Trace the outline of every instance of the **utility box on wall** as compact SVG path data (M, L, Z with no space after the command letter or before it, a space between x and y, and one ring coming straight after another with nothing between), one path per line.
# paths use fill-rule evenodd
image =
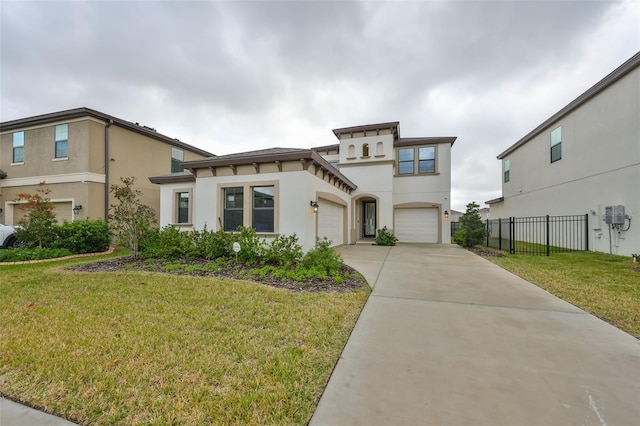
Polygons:
M605 223L615 225L623 225L625 222L625 209L623 205L618 205L614 206L605 206Z

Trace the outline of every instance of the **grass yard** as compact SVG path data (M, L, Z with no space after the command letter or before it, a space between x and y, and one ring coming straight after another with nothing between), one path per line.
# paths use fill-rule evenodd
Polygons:
M66 271L61 267L80 262L76 260L44 264L0 266L0 393L33 406L83 424L307 424L369 293L368 285L357 291L343 293L308 293L294 292L242 281L139 272L85 273Z
M548 257L539 256L508 255L504 257L487 257L490 261L504 268L584 310L589 312L637 338L640 338L640 271L632 269L633 264L631 258L592 252L573 252L569 253L555 253Z

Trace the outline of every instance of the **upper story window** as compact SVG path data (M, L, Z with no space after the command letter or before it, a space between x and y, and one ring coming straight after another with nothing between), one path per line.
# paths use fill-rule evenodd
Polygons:
M12 163L24 163L24 131L23 131L13 133L13 152Z
M181 172L184 170L182 164L184 160L184 151L172 147L171 167L171 171L172 173Z
M337 161L333 162L330 162L330 165L336 169L338 169L338 166L339 162Z
M435 146L430 146L428 147L420 147L418 156L419 162L418 173L422 174L425 173L435 173Z
M562 157L562 137L561 126L551 131L550 144L551 145L550 150L550 159L551 163L560 160Z
M403 148L398 150L398 174L401 175L426 174L436 174L436 146L422 146L424 147L412 148Z
M68 124L63 124L55 126L55 158L68 158Z
M377 142L376 147L376 156L380 156L384 155L384 151L383 142Z
M362 156L365 157L369 157L369 144L365 143L362 147Z
M244 212L243 208L244 202L244 191L243 187L231 187L224 189L224 200L223 223L224 231L235 231L238 227L243 225L243 218Z
M252 225L256 232L274 232L274 198L275 190L274 186L261 186L257 187L253 187Z
M505 183L509 182L510 178L510 161L509 159L505 159L503 165L504 163L504 183Z

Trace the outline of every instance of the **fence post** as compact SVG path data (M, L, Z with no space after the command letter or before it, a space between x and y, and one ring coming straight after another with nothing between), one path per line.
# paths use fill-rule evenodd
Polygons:
M509 221L509 252L512 254L516 253L515 252L514 242L515 236L515 218L510 216Z
M546 215L546 256L549 256L550 252L550 234L549 219L549 215Z
M502 235L501 228L502 230L501 223L501 217L500 219L499 217L498 222L499 228L498 226L499 232L499 250L502 250Z
M589 251L589 224L588 226L589 218L589 213L585 214L585 250L588 251Z

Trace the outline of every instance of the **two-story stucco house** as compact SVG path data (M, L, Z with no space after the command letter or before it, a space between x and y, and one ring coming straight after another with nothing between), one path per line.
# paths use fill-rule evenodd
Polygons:
M496 157L502 161L502 197L487 202L491 207L491 218L500 218L526 216L588 214L588 247L595 251L624 255L640 252L640 52Z
M136 188L142 191L141 201L158 211L160 206L159 188L148 181L148 177L173 171L182 171L181 162L213 156L210 153L156 132L154 129L124 120L87 108L69 110L4 122L0 124L0 223L16 224L23 214L15 200L20 192L35 193L40 182L45 182L47 188L51 190L49 196L54 203L56 216L60 221L86 217L106 219L109 207L114 201L109 191L110 184L121 184L120 177L136 177Z
M450 209L451 149L456 137L400 138L398 121L338 129L332 131L340 143L311 149L275 148L184 162L184 167L189 171L150 177L151 182L160 184L161 198L160 222L162 226L175 225L188 229L234 230L240 225L252 227L265 237L296 234L305 251L312 248L317 238L327 237L335 245L348 244L376 236L376 230L385 226L403 242L450 243L450 226L444 215Z

